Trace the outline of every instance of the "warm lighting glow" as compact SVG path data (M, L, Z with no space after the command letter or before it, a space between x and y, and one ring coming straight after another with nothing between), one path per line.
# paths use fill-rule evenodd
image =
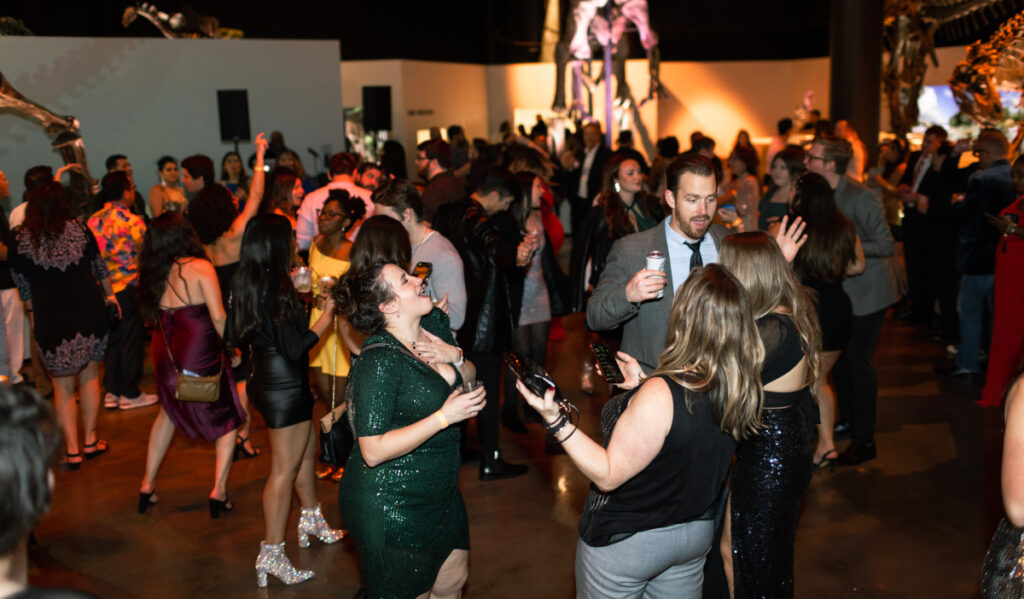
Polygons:
M563 474L557 479L556 483L556 487L559 493L565 495L568 491L568 484L567 477Z

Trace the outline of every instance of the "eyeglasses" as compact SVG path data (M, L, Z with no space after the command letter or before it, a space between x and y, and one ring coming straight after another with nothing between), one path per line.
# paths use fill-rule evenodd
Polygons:
M424 155L420 156L419 154L415 159L416 162L426 161L429 159Z
M819 156L820 155L815 155L808 153L807 155L807 159L808 161L815 160L815 159L820 160L823 162L825 161L823 155Z
M320 217L323 218L332 219L337 218L343 216L342 213L331 211L320 211Z

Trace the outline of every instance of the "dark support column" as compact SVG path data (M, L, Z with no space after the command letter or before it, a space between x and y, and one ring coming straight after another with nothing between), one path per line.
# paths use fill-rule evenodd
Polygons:
M876 162L881 98L880 78L882 54L883 0L831 0L830 35L831 76L829 118L833 121L846 119L852 125L869 151L866 167Z

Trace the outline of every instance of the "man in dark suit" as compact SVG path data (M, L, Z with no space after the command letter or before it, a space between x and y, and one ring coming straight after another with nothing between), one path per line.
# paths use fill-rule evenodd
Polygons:
M581 154L577 156L575 165L568 178L568 187L565 191L566 196L571 198L571 229L574 234L581 229L584 220L594 199L601 190L604 164L612 153L610 149L604 145L604 138L599 124L592 122L585 125L582 132L583 142L583 148Z
M881 200L863 185L849 178L844 174L853 155L852 145L846 140L823 135L815 140L804 160L808 170L823 176L834 190L836 203L845 216L854 224L866 258L864 273L845 279L843 286L852 303L853 321L850 338L833 370L839 409L844 418L849 418L852 442L837 460L841 465L854 465L876 457L874 438L877 395L877 374L872 363L872 356L878 341L888 307L899 298L894 267L891 263L895 245Z
M667 166L665 200L672 214L662 223L646 231L626 236L615 243L610 251L607 263L587 306L587 325L594 330L604 330L623 325L622 351L636 358L645 372L650 373L657 365L659 355L664 350L670 311L675 291L688 277L692 267L717 262L719 244L728 232L725 228L712 222L717 206L717 189L712 162L694 152L677 157ZM654 250L660 251L666 260L664 272L645 269L646 254ZM663 289L664 297L656 297Z

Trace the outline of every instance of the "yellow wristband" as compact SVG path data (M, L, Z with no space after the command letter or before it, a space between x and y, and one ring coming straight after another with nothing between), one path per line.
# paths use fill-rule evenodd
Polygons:
M447 419L444 415L441 410L437 410L434 414L440 423L443 429L447 428L450 425Z

